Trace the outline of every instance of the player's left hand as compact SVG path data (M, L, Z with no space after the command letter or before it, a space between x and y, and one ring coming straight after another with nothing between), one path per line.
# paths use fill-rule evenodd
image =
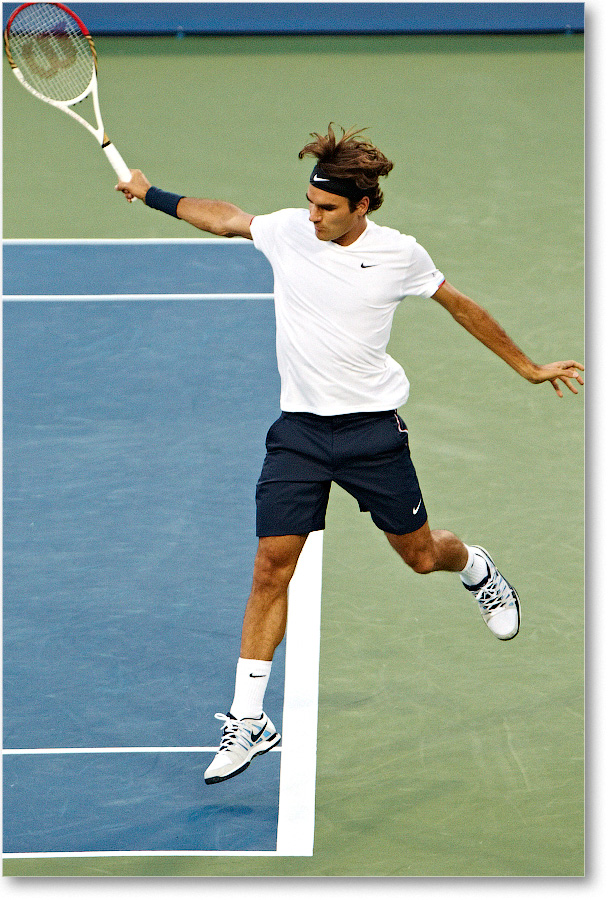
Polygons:
M549 381L552 385L559 398L563 397L563 393L560 386L559 381L563 382L572 393L578 394L578 390L572 382L572 379L582 386L584 382L579 372L584 370L584 366L576 361L570 360L568 361L561 361L541 366L536 366L533 374L527 379L533 383L537 384Z

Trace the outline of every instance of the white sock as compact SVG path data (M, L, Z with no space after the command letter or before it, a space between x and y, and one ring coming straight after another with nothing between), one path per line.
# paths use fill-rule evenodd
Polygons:
M272 661L256 660L239 658L237 665L234 697L230 712L236 719L249 718L258 718L262 715L264 695L271 671Z
M471 586L479 584L488 574L488 567L484 558L473 548L469 547L465 544L469 554L467 563L460 573L460 577L464 584Z

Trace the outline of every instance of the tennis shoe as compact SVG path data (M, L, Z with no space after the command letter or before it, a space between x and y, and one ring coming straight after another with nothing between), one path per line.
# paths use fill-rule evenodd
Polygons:
M267 752L279 742L281 737L268 717L264 714L258 718L236 719L231 713L225 714L217 713L214 717L225 722L222 731L222 739L217 753L204 775L204 780L208 785L224 781L239 774L248 767L253 758Z
M488 568L488 574L479 584L472 586L464 584L468 591L474 595L478 603L481 616L492 633L499 639L504 641L512 639L518 634L521 618L519 597L515 589L504 577L496 567L491 557L484 548L477 546L473 547L485 561Z

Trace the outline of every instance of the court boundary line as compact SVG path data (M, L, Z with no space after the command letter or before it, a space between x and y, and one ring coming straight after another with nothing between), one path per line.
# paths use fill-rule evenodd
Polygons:
M51 302L55 301L64 302L70 301L83 302L139 301L162 300L178 301L183 300L211 301L226 300L272 300L274 296L272 293L187 293L183 294L173 293L166 293L114 294L49 294L45 295L39 294L3 294L2 298L4 302Z
M237 857L245 856L260 857L266 856L275 857L279 855L276 851L206 851L202 850L160 851L126 851L109 851L57 852L51 851L47 852L17 853L2 853L2 859L34 859L67 858L146 857L198 857L209 856L220 857L224 856Z
M283 754L281 760L277 838L277 856L312 856L314 841L319 679L323 541L323 531L315 531L308 536L289 586L288 593L289 597L285 653L285 677L282 737Z
M193 746L175 747L159 746L139 747L94 747L72 748L68 747L62 748L10 748L2 750L2 756L19 755L56 755L99 754L158 753L216 753L220 747ZM281 752L282 747L274 747L268 752Z
M198 244L203 245L226 244L237 244L254 246L253 241L249 239L240 237L213 237L201 238L197 237L185 238L163 238L146 237L142 238L76 238L72 239L68 238L49 239L45 238L17 239L3 239L2 244L6 246L51 245L118 245L123 244L127 245L150 244Z

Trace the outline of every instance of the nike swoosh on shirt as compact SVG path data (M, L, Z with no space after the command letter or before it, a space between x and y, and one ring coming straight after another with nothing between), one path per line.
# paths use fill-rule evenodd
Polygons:
M361 267L364 268L375 267L380 264L367 264L361 263Z
M421 498L418 504L413 510L413 514L416 515L420 508L422 501L422 499Z

